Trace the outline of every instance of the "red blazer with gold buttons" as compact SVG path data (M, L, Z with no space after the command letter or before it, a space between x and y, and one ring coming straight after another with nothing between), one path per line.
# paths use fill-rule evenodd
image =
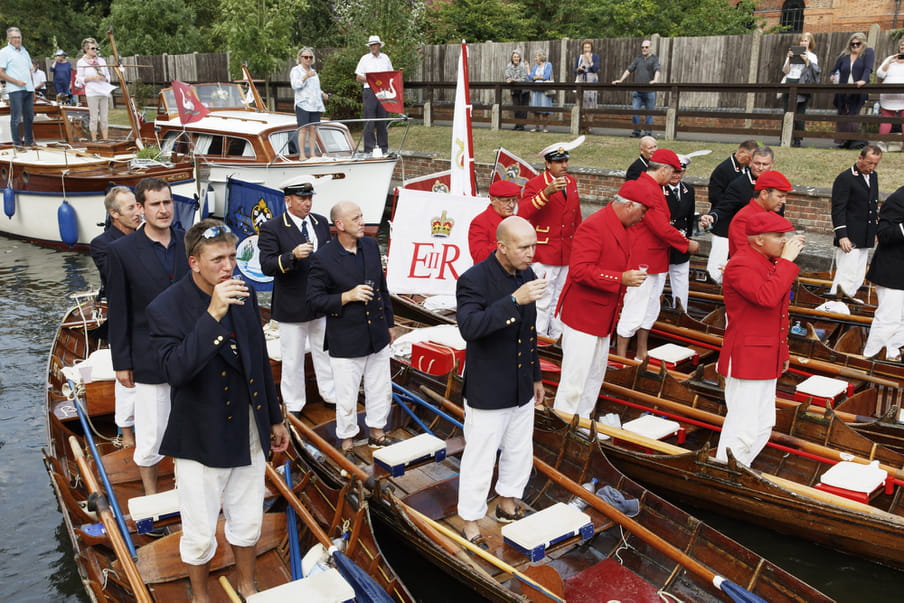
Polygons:
M648 264L648 274L667 273L669 264L669 248L673 247L682 253L687 252L689 241L685 235L671 224L671 212L663 194L662 187L647 173L643 173L637 181L644 184L649 191L647 195L652 202L642 220L630 228L632 235L632 269L636 269L638 264L643 263Z
M718 372L723 375L743 379L775 379L782 374L785 361L789 359L788 338L788 313L790 289L799 272L799 266L785 259L771 260L748 245L731 257L724 271L723 292L728 324L725 334L718 364Z
M631 235L618 218L610 204L588 217L577 229L568 276L562 292L557 310L561 315L562 322L574 329L603 338L612 334L616 326L626 288L621 282L621 277L631 261Z
M576 181L571 175L566 175L567 185L564 193L559 190L548 197L542 192L554 178L547 169L544 172L529 180L524 186L518 207L518 215L528 220L535 228L537 236L537 246L534 261L547 265L564 266L570 263L573 239L578 226L582 220L581 208Z

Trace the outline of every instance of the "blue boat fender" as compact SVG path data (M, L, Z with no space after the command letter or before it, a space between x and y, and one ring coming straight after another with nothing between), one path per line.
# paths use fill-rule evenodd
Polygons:
M8 218L12 218L15 213L15 191L10 186L3 189L3 200L4 212Z
M70 247L74 246L78 240L78 228L76 212L67 199L64 199L58 209L58 222L61 241Z

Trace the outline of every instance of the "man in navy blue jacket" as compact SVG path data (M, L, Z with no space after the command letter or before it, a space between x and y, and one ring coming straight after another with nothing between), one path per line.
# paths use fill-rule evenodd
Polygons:
M314 254L308 282L308 301L313 312L325 312L327 319L324 347L328 350L335 382L336 400L336 433L343 451L348 452L353 446L353 438L358 434L357 407L358 392L363 376L366 414L365 422L369 430L369 447L382 447L392 443L383 430L388 419L391 399L390 343L392 339L391 328L394 323L393 310L382 267L380 250L375 240L364 235L365 223L359 206L347 201L334 204L329 217L337 230L336 240L320 249Z
M547 282L538 278L529 267L536 249L537 239L534 227L522 217L512 216L502 221L497 229L497 250L485 260L471 267L459 279L457 285L457 318L460 331L467 344L464 378L465 418L464 433L466 440L460 471L458 514L464 520L463 535L476 545L487 548L477 522L486 515L488 494L497 450L501 450L496 491L500 496L494 515L499 522L511 522L524 516L523 509L514 502L523 494L532 466L532 441L534 405L542 404L544 395L536 339L536 302L543 294Z
M145 494L157 493L157 466L162 457L159 448L170 410L170 391L151 348L146 308L158 295L188 271L182 232L173 228L173 202L169 184L160 178L145 178L135 188L136 199L144 210L145 224L133 233L114 242L109 249L108 283L107 287L109 335L113 366L117 380L123 387L135 389L135 452L133 458L139 469Z
M280 324L280 344L282 363L282 376L280 386L283 402L289 412L299 414L306 402L305 355L306 342L311 354L313 366L321 398L329 404L335 404L335 393L328 352L323 349L326 321L323 312L314 312L307 303L307 290L312 254L331 240L328 220L323 216L311 212L314 190L312 183L306 182L285 187L284 192L287 211L261 225L258 242L262 272L275 278L270 316Z
M255 546L262 528L265 462L270 451L281 452L287 448L289 439L273 381L256 296L241 280L232 278L236 263L236 236L218 220L208 219L195 224L184 237L190 272L156 298L147 308L152 344L164 377L172 389L172 412L159 451L174 458L182 525L180 548L181 560L188 565L194 600L206 600L209 565L217 549L216 531L221 506L226 518L224 534L232 547L236 563L239 592L246 597L256 592L254 584Z

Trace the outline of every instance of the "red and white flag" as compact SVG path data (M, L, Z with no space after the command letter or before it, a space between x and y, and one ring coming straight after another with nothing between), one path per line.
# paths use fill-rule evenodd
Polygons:
M404 91L402 71L396 70L394 71L376 72L366 73L365 76L368 84L376 97L387 112L393 113L404 114Z
M206 116L210 111L200 100L194 88L188 84L178 81L171 81L176 104L179 114L180 120L183 125L189 123L197 121Z
M444 170L446 171L437 172L403 181L401 188L412 190L428 191L438 193L448 193L450 189L451 170Z
M468 70L468 51L466 42L462 40L457 80L452 133L451 158L451 186L450 193L459 195L472 196L477 194L476 178L471 123L472 106L470 102Z
M514 182L522 187L530 179L538 174L537 170L521 158L500 147L497 151L496 161L494 165L491 181L491 184L501 180L508 180Z

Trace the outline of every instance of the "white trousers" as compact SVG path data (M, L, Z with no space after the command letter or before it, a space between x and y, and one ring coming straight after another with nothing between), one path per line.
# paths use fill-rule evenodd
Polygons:
M856 297L857 291L863 283L866 274L869 252L869 248L855 248L847 253L836 247L834 256L836 268L830 291L830 295L835 295L839 290L850 297Z
M660 311L660 298L664 289L666 273L649 274L643 284L637 287L628 287L624 299L623 305L616 330L618 335L624 337L632 337L640 329L650 329L658 318Z
M670 264L668 273L670 286L672 294L673 306L676 306L675 300L680 300L682 309L686 312L688 308L689 286L689 273L690 261L677 264Z
M538 278L547 280L547 286L543 295L536 303L537 318L536 323L537 334L556 339L562 334L562 324L558 317L554 316L557 305L568 274L568 266L560 266L535 263L531 266Z
M133 427L135 423L135 388L128 388L124 386L116 379L114 385L115 415L115 422L118 427L123 428Z
M89 110L89 132L94 133L99 133L98 129L102 130L108 128L108 115L109 111L110 97L106 96L85 96Z
M212 559L217 549L216 529L221 507L225 518L225 537L230 544L240 547L250 547L257 543L260 536L263 517L265 458L261 447L254 417L249 404L251 465L232 468L212 468L192 460L176 458L174 462L182 525L182 534L180 542L180 555L183 562L190 565L203 565Z
M711 247L707 262L707 271L712 279L719 284L722 284L723 273L723 269L727 262L729 251L728 238L715 235L711 235Z
M904 290L894 289L876 285L876 292L878 301L874 316L863 352L864 356L871 357L877 355L882 347L886 347L886 358L892 358L900 353L900 349L904 344Z
M305 406L306 400L305 358L306 349L310 351L319 393L322 399L330 403L335 403L335 389L329 355L323 348L326 325L326 318L323 317L309 321L300 323L279 323L281 358L282 356L282 372L280 390L287 411L300 411Z
M387 422L389 414L392 394L390 360L390 346L388 345L379 351L364 357L350 358L330 357L336 392L336 435L341 440L351 438L358 434L359 430L357 419L357 406L359 387L363 379L365 397L366 425L370 428L383 429Z
M769 440L775 421L775 400L777 379L755 380L725 377L725 396L727 412L719 440L716 458L727 462L727 449L731 449L733 456L742 464L750 466Z
M486 502L492 478L497 449L501 450L495 491L499 496L520 498L528 482L533 462L533 449L532 442L534 418L534 404L529 402L519 407L491 410L475 409L465 404L464 436L466 442L460 465L458 515L465 521L476 521L486 516L487 506Z
M563 354L560 381L554 403L555 409L589 418L594 410L606 372L609 352L610 337L600 337L583 332L563 324L562 346Z
M170 388L169 384L151 384L135 383L134 408L135 448L133 458L136 465L148 467L156 465L164 458L159 452L160 445L167 425L171 407Z

